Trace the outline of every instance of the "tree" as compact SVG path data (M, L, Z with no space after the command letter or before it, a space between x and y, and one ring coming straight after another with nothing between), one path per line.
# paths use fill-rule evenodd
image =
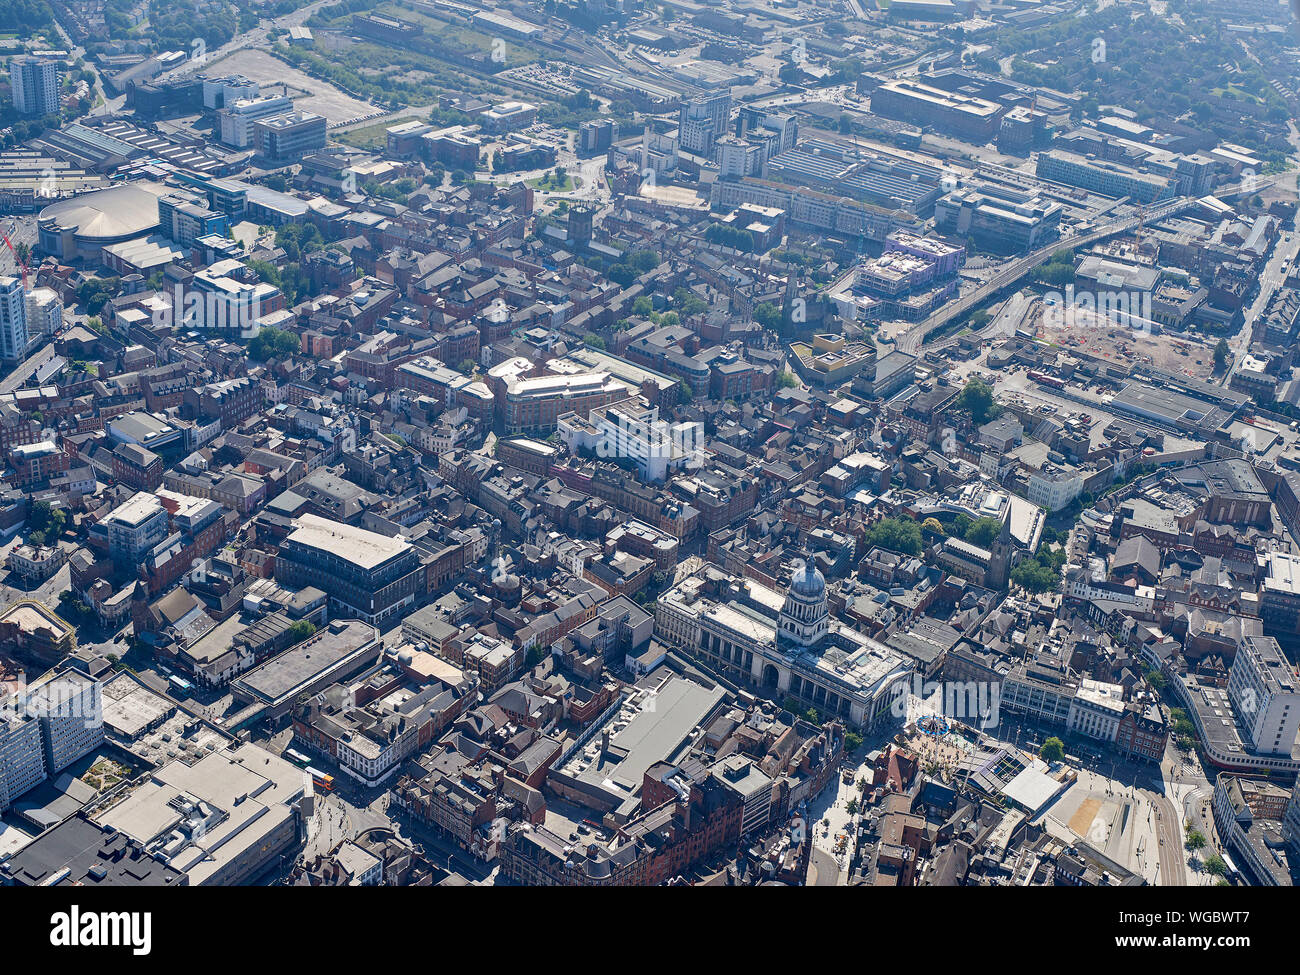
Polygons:
M1220 338L1214 350L1214 362L1217 370L1222 370L1227 366L1230 355L1230 348L1225 338Z
M1011 581L1030 592L1036 594L1046 592L1055 588L1059 580L1059 573L1033 559L1025 559L1016 565L1011 574Z
M53 507L48 501L36 501L32 506L28 517L29 539L38 532L45 539L56 539L62 534L66 519L65 513L62 509Z
M1193 829L1188 832L1185 844L1187 849L1194 851L1204 848L1207 842L1206 837L1197 830Z
M872 525L865 533L865 541L868 547L879 547L909 555L919 555L923 547L920 527L914 520L902 518L884 518Z
M679 287L673 293L673 304L680 314L688 316L699 314L707 310L708 304L684 287Z
M982 548L989 548L997 537L1001 530L1001 519L989 517L981 517L971 524L964 537L967 542Z
M632 307L632 314L639 317L647 317L654 311L652 298L642 295L635 300Z
M718 223L714 223L704 230L704 238L711 243L737 250L743 253L752 253L756 245L756 240L751 232L742 228Z
M1036 279L1043 283L1056 287L1060 287L1072 282L1075 278L1074 257L1073 253L1069 248L1056 251L1049 260L1038 268L1035 272Z
M626 263L639 274L645 273L658 267L660 259L656 251L648 249L638 249L627 256Z
M978 379L971 378L966 384L957 400L958 406L969 411L977 424L983 424L997 415L998 409L994 402L992 388Z
M799 380L790 370L784 370L779 379L779 384L781 388L798 388L801 384Z
M1051 763L1061 761L1064 757L1065 753L1064 744L1060 738L1055 736L1051 736L1046 739L1040 749L1039 756L1043 761Z
M1226 861L1216 852L1205 859L1205 870L1209 873L1218 877L1223 877L1227 871Z
M261 362L274 357L295 354L300 350L300 340L298 334L273 327L264 327L249 342L248 351L251 358Z
M921 527L923 531L937 535L941 535L945 534L942 524L937 518L931 517L927 517L922 523Z
M771 330L779 329L782 319L781 309L769 302L761 302L753 308L753 318L762 327Z
M299 620L289 627L288 632L294 644L300 643L312 637L316 633L316 628L314 624L307 620Z
M632 267L625 263L621 262L612 266L605 274L609 279L622 287L629 287L637 277L637 273Z

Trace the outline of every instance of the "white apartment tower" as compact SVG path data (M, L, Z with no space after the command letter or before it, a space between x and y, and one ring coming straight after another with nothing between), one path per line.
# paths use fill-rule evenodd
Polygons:
M96 748L104 739L101 691L98 682L73 669L66 669L30 686L27 692L27 711L39 720L46 764L53 773L70 765Z
M0 812L4 811L26 792L97 748L104 740L101 687L99 683L77 670L67 668L47 675L19 693L0 699Z
M56 62L28 56L10 58L10 74L13 100L17 111L22 115L37 116L56 114L59 110L59 73Z
M0 359L13 362L21 359L25 353L28 341L26 298L21 279L13 277L0 277Z
M31 715L24 713L15 696L7 700L0 699L0 812L6 810L16 798L44 780L47 774L39 722Z
M716 141L727 133L731 107L730 92L690 100L682 105L679 111L679 131L678 136L681 148L685 151L704 156L711 156Z

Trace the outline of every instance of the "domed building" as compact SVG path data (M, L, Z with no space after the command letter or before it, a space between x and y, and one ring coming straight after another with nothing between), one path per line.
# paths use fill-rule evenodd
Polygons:
M46 206L37 217L39 251L56 256L62 261L83 259L92 264L102 262L104 247L144 237L158 230L160 225L159 198L167 192L167 187L148 181L137 181L81 195Z
M656 603L655 630L657 638L699 658L704 665L726 678L782 703L792 699L802 709L814 708L821 717L837 716L850 725L870 729L895 720L895 707L913 672L913 662L896 650L833 618L829 611L827 581L814 563L795 564L789 587L783 591L748 576L734 576L709 564L662 592Z
M780 613L778 641L792 643L801 647L813 646L825 638L829 630L829 616L827 607L825 578L812 562L804 561L794 572L788 592Z

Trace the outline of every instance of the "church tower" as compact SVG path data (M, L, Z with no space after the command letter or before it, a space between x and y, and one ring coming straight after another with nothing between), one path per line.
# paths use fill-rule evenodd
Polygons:
M1001 516L1001 528L991 547L991 554L986 587L995 590L1007 588L1015 547L1010 531L1011 504L1008 498L1004 504Z

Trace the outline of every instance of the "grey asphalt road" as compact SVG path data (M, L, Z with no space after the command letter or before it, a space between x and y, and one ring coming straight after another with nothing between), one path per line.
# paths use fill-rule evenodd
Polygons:
M807 882L807 886L835 886L839 884L840 874L838 865L833 856L818 848L814 847L811 853Z

